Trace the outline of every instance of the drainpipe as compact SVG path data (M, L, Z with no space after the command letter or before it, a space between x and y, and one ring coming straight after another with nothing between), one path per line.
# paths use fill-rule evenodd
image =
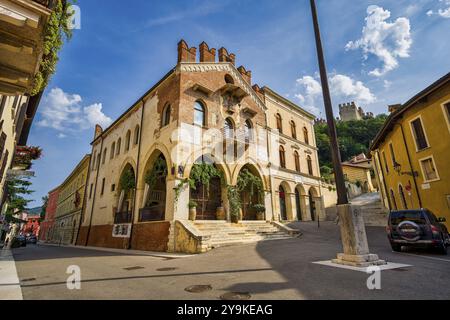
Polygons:
M93 192L94 192L92 203L90 218L88 230L86 238L85 246L88 246L88 242L89 240L92 223L93 218L94 208L97 191L97 186L100 168L101 156L102 158L103 150L103 144L104 140L102 136L101 138L101 145L99 154L100 160L94 159L94 161L98 161L99 165L96 169L97 171L96 175L94 188ZM93 165L96 166L95 162Z
M145 106L145 102L142 98L142 108L141 115L140 128L139 137L138 152L136 164L136 171L135 182L136 186L134 194L133 204L133 208L131 218L131 222L130 235L128 243L128 249L131 249L132 239L133 230L135 213L137 206L137 191L139 180L139 168L141 151L142 137L143 128L144 112Z
M418 198L420 208L423 208L422 203L415 174L412 165L412 163L408 147L406 141L403 127L401 124L397 123L395 124L398 125L399 125L401 129L403 141L405 146L406 151L411 172L412 175L415 188Z

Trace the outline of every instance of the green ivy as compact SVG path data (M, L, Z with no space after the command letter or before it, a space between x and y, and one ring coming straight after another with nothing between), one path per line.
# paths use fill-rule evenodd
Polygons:
M159 179L167 177L168 172L166 162L163 158L159 157L155 162L152 169L148 171L145 177L145 183L150 186L149 187L151 191L155 186L158 180Z
M72 3L70 0L66 1L56 1L55 7L54 7L44 30L43 49L43 54L39 69L34 78L33 85L30 94L35 95L44 90L53 74L55 73L58 60L58 53L62 47L65 39L70 40L72 36L72 30L68 27L74 11L71 9Z

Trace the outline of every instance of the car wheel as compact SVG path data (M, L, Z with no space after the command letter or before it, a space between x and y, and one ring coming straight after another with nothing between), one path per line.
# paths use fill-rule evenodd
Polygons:
M447 255L447 246L446 242L444 238L442 238L442 240L439 246L438 247L438 252L443 255Z
M392 244L391 242L391 247L393 251L397 252L401 252L401 245L397 244Z

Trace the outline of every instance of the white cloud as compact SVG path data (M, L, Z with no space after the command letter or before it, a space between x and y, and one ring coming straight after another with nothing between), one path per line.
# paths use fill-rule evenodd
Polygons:
M365 105L370 104L376 101L375 95L360 81L355 80L348 76L340 74L334 74L329 77L330 90L334 104L351 101L355 101L359 104ZM323 106L322 92L322 88L317 75L315 77L309 76L304 76L296 81L296 89L298 90L295 96L303 107L316 115L320 115L320 110L317 106Z
M433 15L433 10L428 10L430 11L427 11L426 15L427 13L427 16L429 16Z
M444 3L442 4L446 6L444 8L440 8L436 11L430 10L426 13L427 15L428 16L437 15L443 18L450 18L450 0L439 0L439 2Z
M102 105L98 103L85 107L82 106L82 99L80 95L76 94L70 94L65 92L59 88L53 88L43 99L40 110L41 119L38 123L38 126L52 128L58 131L65 132L72 132L84 130L91 128L98 124L105 128L112 123L112 119L106 116L102 111ZM66 138L66 133L59 133L58 138Z
M376 56L383 64L382 68L376 68L368 74L379 77L398 67L398 58L405 58L409 57L409 50L412 44L412 40L410 30L410 23L409 18L401 17L392 22L387 22L391 15L390 11L386 10L381 7L374 5L370 5L367 10L366 24L363 28L362 37L355 41L350 41L346 46L346 50L362 49L364 55L364 59L368 59L370 54Z

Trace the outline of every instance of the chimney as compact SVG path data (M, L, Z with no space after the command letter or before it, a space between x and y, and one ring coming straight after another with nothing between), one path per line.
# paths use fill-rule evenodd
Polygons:
M195 47L189 48L187 44L184 40L181 40L178 44L178 63L183 62L196 62L196 54L197 50Z
M251 81L252 75L251 71L247 71L244 66L240 66L237 70L240 72L246 82L251 85Z
M205 43L207 42L203 42L199 45L200 57L200 62L215 62L216 53L216 49L212 48L213 49L209 49L209 46Z
M94 140L98 138L103 132L103 130L101 126L97 124L95 127L95 131Z
M393 113L399 110L402 106L401 104L396 104L394 105L389 105L388 107L388 111L391 113Z
M235 58L236 58L235 54L228 54L228 51L223 47L219 49L219 62L231 62L234 66L235 64Z

